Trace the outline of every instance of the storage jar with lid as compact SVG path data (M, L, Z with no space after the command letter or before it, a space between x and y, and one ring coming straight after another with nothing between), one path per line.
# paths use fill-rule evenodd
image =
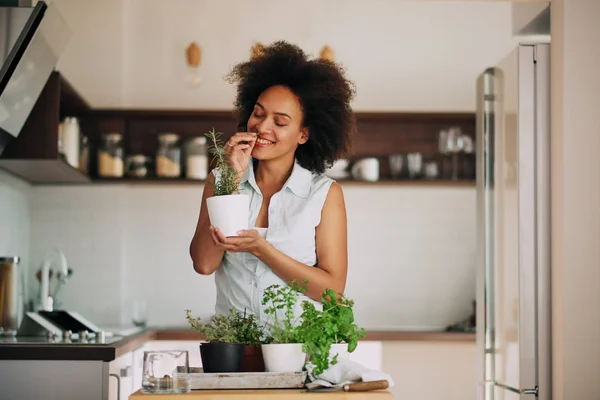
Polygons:
M0 336L15 336L20 324L23 312L23 288L22 273L19 267L20 257L16 256L0 256Z
M151 162L150 157L140 154L127 156L126 167L126 176L134 178L143 178L148 176Z
M203 180L207 178L208 172L208 162L207 139L204 137L194 137L187 142L186 149L186 177L189 179L196 179Z
M122 177L124 172L124 153L122 141L122 135L119 133L109 133L102 135L102 141L98 151L98 175L102 177Z
M159 177L164 177L173 178L180 177L181 173L181 150L179 144L179 135L172 133L164 133L159 135L158 139L159 143L156 159L156 175Z

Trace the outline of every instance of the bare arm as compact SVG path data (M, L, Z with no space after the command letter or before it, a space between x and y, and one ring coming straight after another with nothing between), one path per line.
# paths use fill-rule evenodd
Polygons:
M212 238L209 227L210 223L206 206L206 198L214 196L214 191L210 183L215 181L212 171L208 177L205 184L201 203L201 207L196 229L190 245L190 255L193 261L193 265L196 272L203 275L210 275L218 269L221 263L225 251L222 247L216 246Z

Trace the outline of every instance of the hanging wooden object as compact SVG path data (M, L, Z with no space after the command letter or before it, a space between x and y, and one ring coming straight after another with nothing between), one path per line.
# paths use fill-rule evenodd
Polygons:
M192 42L186 49L186 54L187 62L190 67L199 67L201 63L202 55L201 49L199 45L195 42Z
M252 46L251 51L251 59L255 59L259 58L263 56L265 52L265 47L262 43L258 42Z
M321 50L319 55L320 59L332 62L334 62L335 55L333 50L327 45L325 45Z

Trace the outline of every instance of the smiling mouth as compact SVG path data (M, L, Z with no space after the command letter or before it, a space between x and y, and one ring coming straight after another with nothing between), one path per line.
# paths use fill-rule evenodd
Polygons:
M257 144L264 145L270 145L275 144L275 142L259 137L256 140Z

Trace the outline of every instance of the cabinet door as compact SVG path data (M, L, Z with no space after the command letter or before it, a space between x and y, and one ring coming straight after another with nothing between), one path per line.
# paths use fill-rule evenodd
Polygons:
M132 378L133 370L133 352L128 352L109 363L109 393L108 400L127 400L133 391L133 376ZM115 376L114 375L118 376L118 380Z
M359 341L358 345L354 352L350 354L349 359L367 368L379 371L383 370L382 369L382 343L374 341Z

